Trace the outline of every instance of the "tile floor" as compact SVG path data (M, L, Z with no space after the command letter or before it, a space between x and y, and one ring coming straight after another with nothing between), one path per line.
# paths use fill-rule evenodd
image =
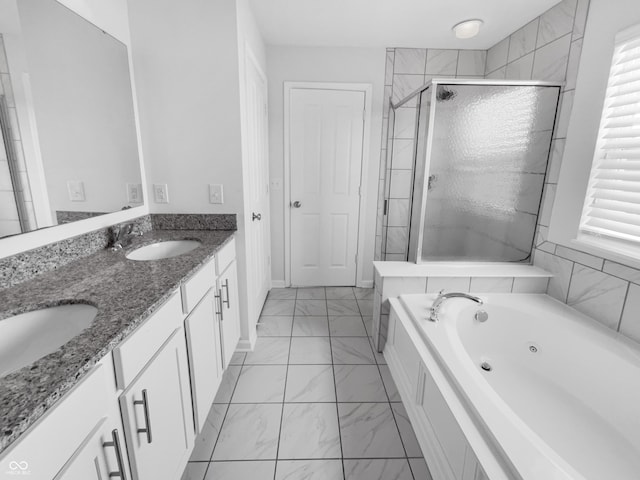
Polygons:
M226 372L203 431L196 440L196 445L182 480L431 480L414 433L383 356L372 349L369 337L373 298L373 289L320 287L316 288L273 289L269 294L258 327L258 338L254 352L236 353Z

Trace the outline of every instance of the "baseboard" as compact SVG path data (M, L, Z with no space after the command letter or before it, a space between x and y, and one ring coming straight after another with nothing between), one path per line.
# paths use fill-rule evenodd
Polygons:
M284 280L272 280L272 288L286 288L286 285Z
M372 280L361 280L357 285L358 287L363 288L373 288L374 286L374 281Z
M236 350L236 351L245 352L252 352L255 346L255 341L252 343L250 340L241 338L238 343Z

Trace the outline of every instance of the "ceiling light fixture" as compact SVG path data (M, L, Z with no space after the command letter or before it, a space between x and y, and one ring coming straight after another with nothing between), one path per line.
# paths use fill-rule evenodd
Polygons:
M483 23L483 21L479 19L470 19L457 24L452 28L457 38L462 39L468 39L473 37L477 35Z

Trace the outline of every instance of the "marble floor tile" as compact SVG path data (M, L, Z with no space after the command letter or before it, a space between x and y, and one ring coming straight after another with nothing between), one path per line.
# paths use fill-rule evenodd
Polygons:
M341 460L296 460L294 461L277 461L275 480L344 480Z
M360 299L357 302L362 316L369 316L373 315L373 299Z
M359 310L357 301L353 300L327 300L328 315L339 316L360 315L360 310Z
M295 306L295 300L285 300L273 299L275 300L268 299L265 303L261 312L261 316L272 315L293 315Z
M322 316L327 315L327 304L326 300L313 300L297 300L295 307L295 316Z
M390 458L405 457L405 453L391 409L388 403L338 403L340 426L344 458L353 458L357 459L370 458Z
M372 316L362 316L363 320L367 334L367 335L371 336L373 331L373 320Z
M352 300L356 298L353 292L353 287L326 287L326 298L329 299Z
M295 300L296 298L297 288L272 288L269 292L268 299L272 300L276 299L285 300Z
M282 409L282 404L231 404L229 408L213 454L213 460L239 460L262 459L276 459L278 439Z
M336 405L332 403L293 403L284 405L278 455L280 459L341 458L340 441Z
M354 287L353 290L354 290L354 294L357 299L373 299L374 297L374 289L372 288L362 288Z
M328 316L298 316L294 318L292 334L294 336L329 336Z
M298 288L298 291L296 299L299 300L308 299L323 300L326 298L325 293L325 287L307 287L305 288Z
M433 480L424 458L410 458L409 461L413 474L415 480Z
M279 316L276 315L272 316L261 316L257 328L257 336L290 336L293 322L293 316L288 315L284 316Z
M241 371L242 366L229 365L223 375L221 382L214 400L214 403L229 403Z
M289 360L290 364L332 364L331 347L329 337L293 337L291 340L291 350Z
M246 352L234 352L229 362L229 365L242 365L244 362L246 356Z
M413 480L409 463L407 459L368 459L364 460L344 460L345 480Z
M180 480L202 480L205 478L205 474L207 470L208 464L207 462L189 462Z
M335 337L331 339L331 345L333 360L333 364L376 364L368 337Z
M329 318L329 329L331 336L367 336L366 330L361 316L333 316Z
M338 402L388 402L387 397L377 365L334 365L335 379Z
M290 338L286 337L258 337L253 352L249 352L245 360L245 365L250 364L287 364L289 350Z
M287 365L245 365L242 370L231 401L233 403L282 403L284 398L285 383L287 372Z
M383 353L377 351L375 347L374 346L373 341L369 336L369 342L371 346L371 348L373 352L376 363L380 365L386 365L387 363L384 357Z
M228 408L228 404L214 404L211 409L203 427L201 431L196 438L194 443L194 447L189 461L210 461L220 430Z
M401 398L398 391L388 366L386 365L379 365L379 368L386 391L390 402L401 402Z
M335 402L336 400L333 370L332 365L290 365L288 369L285 397L285 402Z
M222 462L212 462L209 467L205 480L273 480L276 461L224 461Z
M414 431L403 403L392 403L391 406L403 443L407 457L423 457L423 455L419 445Z

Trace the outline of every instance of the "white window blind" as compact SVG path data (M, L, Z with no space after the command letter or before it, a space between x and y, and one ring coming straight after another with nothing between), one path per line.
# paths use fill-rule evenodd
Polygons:
M640 25L620 33L617 37L608 83L598 138L580 225L580 232L587 234L625 241L640 245Z

